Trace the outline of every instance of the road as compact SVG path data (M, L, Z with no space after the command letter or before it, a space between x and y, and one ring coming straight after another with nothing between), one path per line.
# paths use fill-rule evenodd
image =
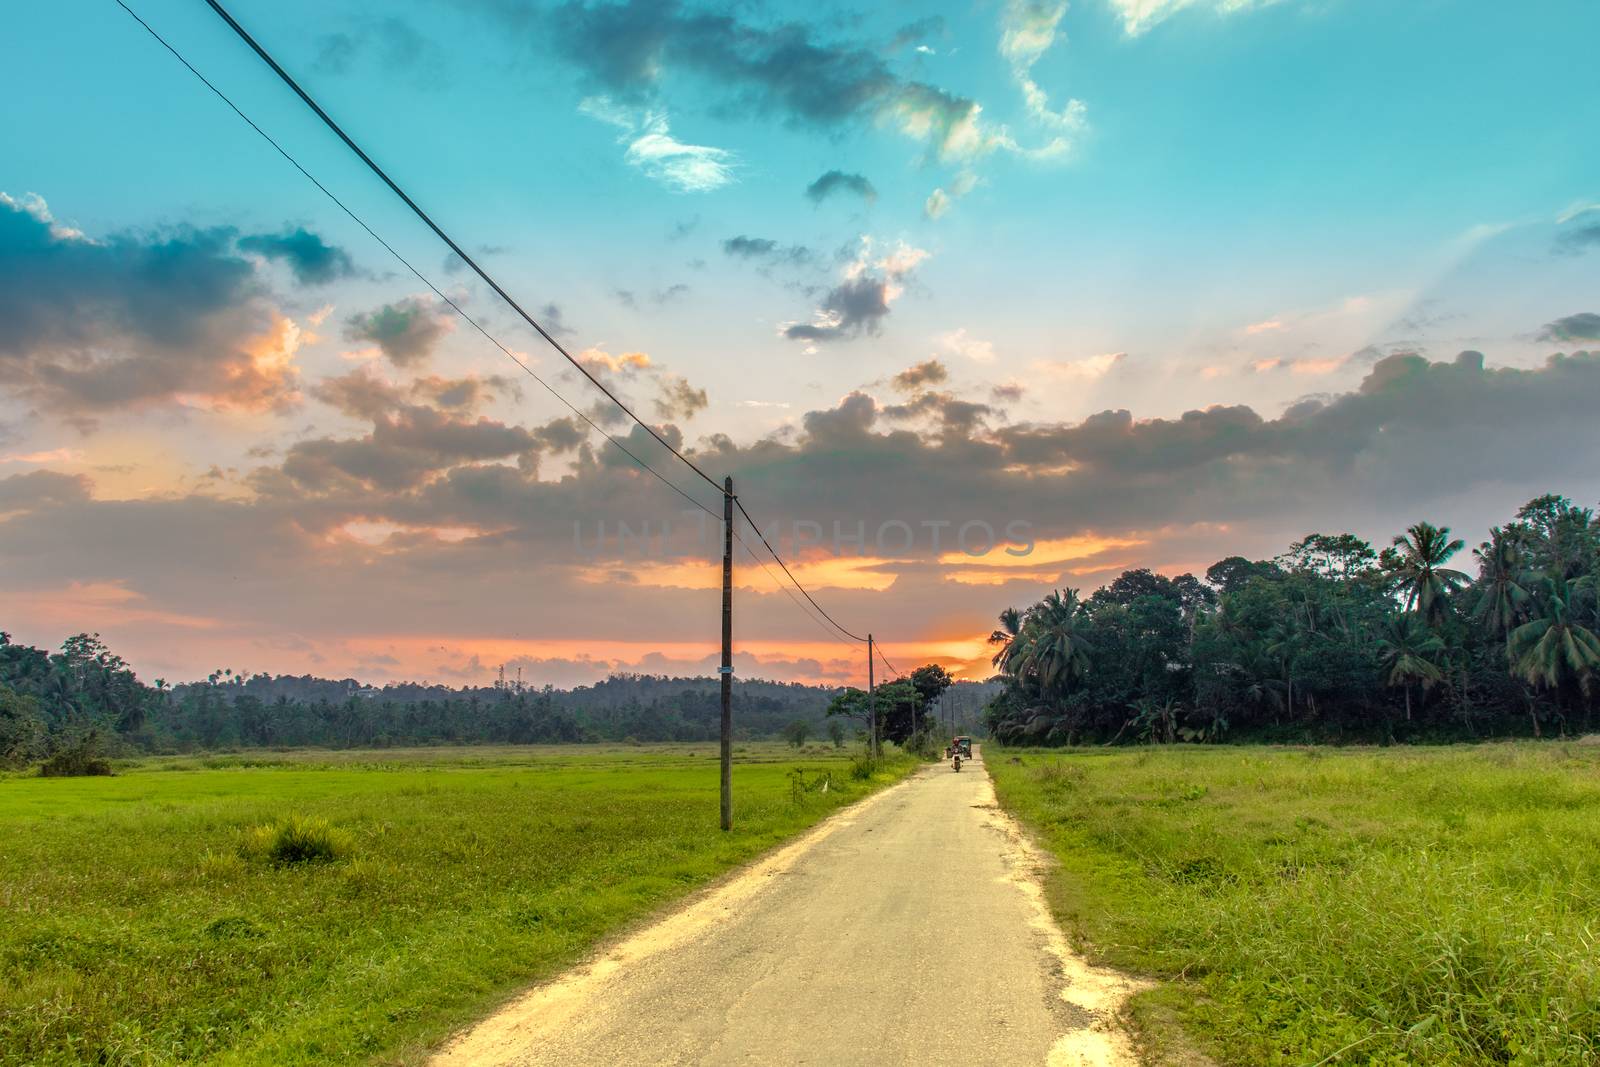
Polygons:
M941 764L833 816L804 837L561 978L529 992L454 1041L433 1061L441 1067L496 1065L777 1064L1134 1064L1136 1060L1110 1019L1134 985L1117 974L1089 967L1071 952L1047 914L1037 879L1041 858L996 803L980 757L956 773Z

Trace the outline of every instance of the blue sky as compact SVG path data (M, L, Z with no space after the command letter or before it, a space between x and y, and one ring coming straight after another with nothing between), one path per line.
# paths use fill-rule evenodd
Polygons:
M1600 346L1589 318L1600 303L1600 102L1591 59L1600 13L1592 3L1142 0L938 5L442 2L339 6L237 1L233 12L529 308L553 309L565 342L700 453L752 473L776 513L879 514L844 492L793 505L780 471L809 484L878 449L902 482L1035 437L1095 431L1097 412L1128 410L1134 436L1186 426L1184 412L1245 407L1274 427L1308 397L1330 408L1395 386L1388 358L1450 369L1459 350L1484 352L1483 389L1548 388L1550 354ZM0 187L34 244L11 251L14 325L54 313L63 326L15 333L0 351L0 481L47 473L121 516L143 506L137 539L215 506L242 524L271 514L424 590L392 605L409 646L376 624L322 666L278 643L288 610L238 608L220 640L255 665L415 675L414 642L438 637L442 670L468 672L494 630L471 598L438 634L416 618L431 583L470 573L492 590L517 518L429 517L424 504L447 483L519 470L534 490L584 478L581 454L544 431L567 410L515 372L113 5L69 0L10 12L12 51L0 76ZM1021 486L1014 454L948 509L1036 521L1043 536L1142 545L1098 562L1202 568L1215 548L1269 553L1313 520L1384 537L1417 516L1397 508L1389 482L1359 462L1334 473L1356 513L1280 493L1240 449L1180 481L1162 506L1084 506L1085 461L1069 455ZM202 5L168 0L129 3L376 229L577 403L594 399L285 90ZM1051 581L1094 584L1099 570L1040 570L1008 582L954 583L923 560L876 563L873 580L818 569L842 601L935 650ZM132 629L212 616L156 577L178 564L142 550L84 577L25 537L36 512L0 523L34 557L12 591ZM1440 479L1427 500L1471 536L1538 491L1600 492L1592 475L1478 463L1479 474ZM644 659L692 591L668 573L640 578L661 594L611 658L584 662L537 628L491 654L521 656L563 681ZM130 321L156 290L139 257L173 239L231 282L217 303L174 304L172 331ZM380 482L356 452L392 444L403 420L497 438L431 461ZM767 670L831 677L828 657L795 643L791 605L767 589ZM261 241L304 229L339 269L310 280ZM556 584L597 633L616 610L570 559ZM87 296L27 258L66 251L105 277ZM875 405L864 438L829 442L857 390ZM413 414L400 416L327 383L353 375ZM63 384L62 368L128 384L120 396ZM467 407L438 401L446 380L481 384ZM329 606L312 644L346 641ZM40 616L37 635L95 624ZM212 664L175 657L161 669L204 673ZM410 330L387 346L375 339L380 321ZM247 552L216 567L272 570Z

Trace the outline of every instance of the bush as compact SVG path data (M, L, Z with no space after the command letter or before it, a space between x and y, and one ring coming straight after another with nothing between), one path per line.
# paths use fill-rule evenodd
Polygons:
M864 752L852 756L850 766L850 775L853 780L864 781L871 779L878 770L879 764L869 753Z
M255 827L248 830L239 852L246 858L269 862L277 866L333 862L349 853L351 841L347 833L334 827L323 818L292 814L274 823Z
M810 734L810 724L802 719L795 719L783 728L782 735L790 746L797 749L804 745Z
M43 777L110 776L114 773L110 764L100 753L99 735L91 731L59 749L41 764L39 775Z

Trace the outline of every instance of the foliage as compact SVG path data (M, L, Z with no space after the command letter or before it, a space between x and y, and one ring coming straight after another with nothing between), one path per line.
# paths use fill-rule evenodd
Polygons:
M984 710L990 734L1004 744L1066 745L1090 742L1274 740L1412 740L1534 735L1592 727L1600 661L1600 524L1591 511L1549 494L1533 500L1475 550L1476 577L1447 566L1464 546L1448 529L1418 521L1380 553L1355 535L1310 533L1274 560L1252 561L1233 555L1209 567L1204 580L1131 570L1084 600L1075 590L1055 590L1029 608L1004 610L990 639L1003 688Z
M0 768L24 766L43 757L47 751L47 728L38 701L33 697L20 695L8 687L0 684Z
M783 728L783 738L792 747L797 749L804 745L810 735L811 727L805 719L795 719Z
M309 817L293 813L272 823L253 827L246 831L239 852L245 858L265 861L280 866L331 862L347 855L351 847L351 836L320 817Z
M0 766L19 766L43 760L93 730L111 755L256 747L385 747L421 744L538 744L633 740L643 742L714 740L720 733L720 680L618 674L596 684L567 690L526 688L516 683L461 689L406 683L376 689L348 679L255 675L230 668L215 670L203 681L173 686L158 678L148 686L94 634L70 637L57 654L13 642L0 632ZM731 689L736 740L776 739L797 720L805 722L809 738L825 729L827 703L841 691L835 687L736 678ZM973 701L985 699L993 686L958 683Z
M1578 1066L1600 1062L1600 961L1593 949L1600 899L1581 889L1600 880L1600 746L1515 743L1469 747L1348 750L1180 746L1164 750L1018 753L1020 761L990 760L999 800L1029 823L1061 862L1047 894L1057 915L1080 944L1103 962L1169 980L1131 1004L1134 1019L1175 1016L1218 1062L1231 1065L1343 1063Z
M41 763L38 774L42 777L82 777L111 776L113 772L110 762L101 754L101 742L98 732L92 729L80 734L71 740L56 745L52 754Z
M922 697L910 678L901 678L877 686L871 696L864 690L850 687L838 694L830 703L826 711L827 717L847 717L860 724L864 731L870 729L872 715L875 710L879 739L902 744L922 725Z

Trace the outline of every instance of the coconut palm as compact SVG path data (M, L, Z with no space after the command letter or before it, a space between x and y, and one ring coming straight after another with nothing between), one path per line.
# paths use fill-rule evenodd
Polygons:
M1594 585L1586 581L1560 581L1545 579L1540 616L1514 629L1511 635L1511 646L1514 652L1513 672L1529 683L1542 688L1557 689L1567 682L1576 682L1587 697L1596 671L1600 669L1600 636L1576 620L1587 599L1595 595Z
M1469 576L1461 571L1445 568L1444 564L1465 545L1461 539L1451 539L1449 527L1437 527L1425 522L1419 522L1393 540L1393 547L1387 554L1390 569L1405 596L1406 610L1416 609L1431 626L1443 620L1449 592L1471 582Z
M1481 566L1477 601L1471 616L1505 639L1508 663L1511 657L1510 635L1524 615L1530 594L1524 583L1530 578L1524 565L1523 552L1517 540L1498 527L1490 529L1490 540L1473 551Z
M1020 651L1018 639L1022 632L1023 616L1017 608L1007 608L1001 612L998 618L1001 625L988 636L988 643L999 646L991 661L993 665L1006 673L1012 673L1010 664Z
M1085 614L1076 590L1053 591L1030 611L1022 631L1026 645L1022 669L1034 675L1045 690L1066 689L1074 681L1086 675L1089 669L1089 649Z
M1425 691L1442 678L1442 670L1433 658L1445 650L1444 641L1420 624L1417 616L1410 613L1396 616L1388 620L1377 642L1386 686L1403 687L1405 696L1406 720L1411 720L1411 687L1418 682Z

